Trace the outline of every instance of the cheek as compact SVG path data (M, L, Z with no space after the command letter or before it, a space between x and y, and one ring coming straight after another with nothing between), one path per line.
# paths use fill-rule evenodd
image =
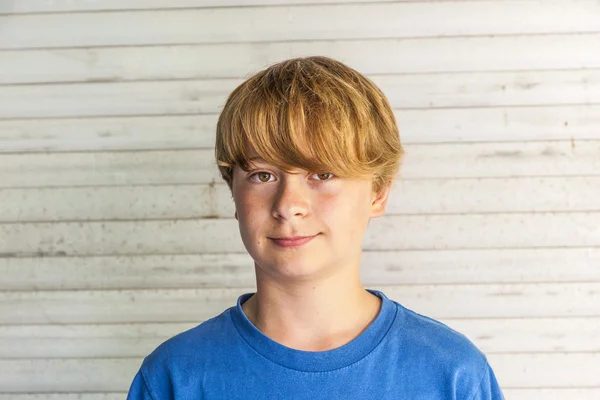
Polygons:
M357 193L349 192L340 192L342 193L329 194L320 196L317 201L319 218L328 222L332 229L335 229L335 226L352 226L358 214L363 212L358 210L365 205L361 204L361 200Z
M356 240L364 234L370 215L370 195L362 190L349 190L335 195L320 197L319 214L321 220L325 221L328 227L335 232L335 236L340 237L344 237L352 241Z
M326 221L332 221L340 219L343 219L343 215L346 214L346 206L342 200L342 196L338 194L334 193L329 194L325 194L319 195L317 199L314 204L314 209L319 219Z
M252 227L258 225L257 222L265 218L265 212L267 201L264 197L253 195L247 192L244 196L240 196L235 199L235 205L239 220L245 222L244 225L248 229L252 230Z

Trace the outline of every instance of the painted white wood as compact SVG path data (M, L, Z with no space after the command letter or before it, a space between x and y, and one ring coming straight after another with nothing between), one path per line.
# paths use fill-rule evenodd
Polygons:
M507 399L516 400L537 400L541 399L548 400L563 400L567 399L588 400L597 400L600 396L600 388L594 387L588 387L590 388L567 389L555 388L541 389L537 388L531 389L510 389L503 390L503 393Z
M0 4L0 12L9 14L57 12L74 12L120 10L159 9L182 8L253 6L286 5L311 4L322 3L322 0L211 0L146 0L142 2L138 0L96 0L92 1L86 0L21 0ZM355 3L413 1L415 0L328 0L327 3Z
M54 119L0 120L0 154L5 153L18 152L102 150L132 150L139 149L146 150L185 149L203 147L207 148L214 147L217 116L212 114L202 115L155 116L147 117L121 117ZM576 113L584 117L590 112Z
M598 289L599 283L559 283L515 284L441 285L379 286L377 288L384 291L388 297L419 313L438 319L469 318L505 318L598 316L600 312L600 293ZM523 308L527 303L527 309Z
M0 376L0 386L4 392L26 393L61 392L126 392L142 362L141 358L117 358L113 359L64 359L20 360L0 359L0 368L3 372Z
M0 210L0 222L37 221L139 219L168 219L232 217L236 209L228 187L225 183L213 184L163 186L127 186L107 187L4 189L0 189L0 202L3 206ZM592 185L594 187L594 178L589 178Z
M104 117L100 118L34 119L0 120L0 153L62 151L133 150L203 148L214 147L217 114L200 115ZM452 143L461 142L493 142L585 139L600 139L600 105L573 105L559 106L547 106L495 108L475 108L396 110L395 114L400 128L402 144Z
M5 154L0 157L0 188L119 185L199 184L223 181L214 161L214 149L199 149L199 150L116 152L15 154ZM397 179L482 178L561 176L598 176L600 172L600 141L550 141L546 142L462 143L431 145L405 145L406 154Z
M202 80L196 81L138 82L55 85L50 88L46 86L6 86L0 92L0 118L81 117L181 114L202 114L219 112L228 95L240 82L236 80ZM595 70L477 73L427 74L377 76L372 79L386 94L392 107L402 109L423 109L453 107L490 107L600 103L600 69Z
M412 250L522 248L583 247L600 246L600 212L574 212L570 213L534 213L441 215L385 216L372 220L363 240L363 248L367 250ZM0 237L6 238L0 245L0 253L9 256L57 256L158 254L244 252L245 248L240 237L237 220L232 219L171 220L33 223L14 223L0 224ZM322 249L324 239L318 238L306 246L306 252L312 247Z
M0 345L0 359L30 359L53 358L79 358L84 359L110 357L118 358L125 357L143 357L150 353L161 343L170 337L152 337L146 338L142 337L128 338L119 337L115 338L100 338L96 337L88 338L77 337L73 338L42 338L38 337L32 338L5 338Z
M0 281L0 290L44 290L105 289L133 289L156 288L246 287L254 285L255 278L252 258L246 253L225 253L216 254L149 256L145 255L135 256L20 258L0 258L0 274L6 278ZM591 253L578 255L574 252L572 257L579 257L575 264L580 264L579 273L586 275L596 270L584 265L594 261L600 254Z
M598 380L598 372L600 368L600 352L590 353L538 354L492 354L488 358L501 385L507 388L538 388L549 387L558 388L562 387L569 388L586 387L597 388Z
M600 52L591 50L600 46L600 33L558 34L470 37L451 37L355 40L274 42L270 43L248 43L184 45L59 49L0 51L0 83L73 82L109 82L126 80L177 79L242 78L271 64L286 58L320 54L338 59L367 75L376 74L427 73L470 71L485 72L524 70L562 70L600 67Z
M34 257L0 258L0 290L68 290L91 289L147 289L160 288L247 287L255 284L254 263L248 253L225 253L221 254L108 256L96 257ZM369 285L406 284L518 283L523 282L600 282L600 250L593 248L545 248L537 249L438 250L434 251L363 251L361 273L362 282Z
M219 184L95 187L0 189L0 222L37 222L103 220L175 219L198 218L230 218L234 215L235 207L230 190L224 182ZM393 184L386 208L386 215L407 214L440 214L506 212L600 211L598 196L600 192L600 177L541 177L534 178L447 179L399 180Z
M50 87L44 85L28 86L6 86L0 92L0 102L3 106L0 112L0 118L8 118L94 116L112 116L179 114L202 114L218 112L230 92L241 82L237 80L223 80L134 82L122 83L101 83L54 85Z
M224 288L140 290L120 290L9 292L0 292L0 324L71 324L203 321L216 315L234 305L239 295L255 291L254 287L228 289ZM437 319L567 317L600 317L600 283L539 283L515 284L398 285L374 287L383 291L390 298L415 311Z
M508 319L471 319L442 321L454 329L466 335L472 341L486 354L500 353L504 352L508 353L567 352L600 352L600 318L536 318Z
M506 2L499 1L415 2L330 5L276 7L167 10L99 13L81 13L75 18L67 14L0 16L3 33L0 37L0 49L82 47L125 45L213 43L345 39L458 36L467 35L597 32L600 25L600 5L594 0L553 0L549 1L527 0ZM99 29L109 25L112 29Z
M406 144L431 143L481 142L531 141L571 139L598 139L598 127L600 123L600 105L583 105L567 106L553 105L548 106L493 108L434 109L412 110L397 110L395 114L400 131L401 140ZM0 139L2 129L0 124Z
M534 178L452 179L399 180L394 182L386 208L386 214L425 214L505 212L584 211L599 210L600 178L592 177L541 177Z
M543 213L527 214L476 214L454 215L404 216L386 216L372 220L363 242L365 248L376 250L421 249L438 249L505 248L600 246L600 213Z
M135 373L141 364L141 358L123 358L121 359L87 359L83 360L69 359L23 360L0 360L0 369L7 373L0 375L0 386L11 392L86 392L103 391L114 392L127 390ZM600 353L575 353L571 354L490 354L489 360L502 386L508 388L537 388L551 379L555 388L593 387L597 382L597 371L600 364Z
M216 166L213 150L183 150L179 151L73 153L63 154L59 153L2 155L0 159L0 187L77 186L158 184L171 183L181 184L206 183L213 181L222 180Z
M0 326L0 358L38 359L43 358L79 358L144 357L155 349L158 345L174 335L192 328L204 321L189 323L119 324L93 325L8 325ZM464 319L440 320L444 323L464 334L486 354L501 353L599 352L600 318L523 318L483 319L474 320Z
M253 260L245 253L224 253L226 254L78 257L27 258L0 258L0 270L5 278L0 283L0 288L4 290L146 289L157 288L244 287L254 284ZM520 249L416 251L364 251L361 271L362 281L367 284L377 285L392 284L424 284L550 282L600 281L600 270L596 267L600 261L599 250L590 248L571 249Z

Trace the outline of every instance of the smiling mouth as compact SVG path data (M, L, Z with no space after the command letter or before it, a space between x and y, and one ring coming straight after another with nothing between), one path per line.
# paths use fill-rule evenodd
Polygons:
M309 242L319 234L311 236L284 237L282 238L270 238L273 242L279 246L284 248L295 247L301 246Z

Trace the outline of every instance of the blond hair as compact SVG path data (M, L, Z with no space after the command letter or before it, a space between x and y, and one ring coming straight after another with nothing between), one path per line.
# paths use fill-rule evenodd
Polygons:
M267 162L288 173L295 166L314 173L332 173L341 178L364 178L371 177L373 189L378 192L395 178L403 153L395 117L386 97L374 83L355 70L336 60L320 56L286 60L271 66L248 78L230 94L218 120L216 132L215 156L220 173L231 189L233 182L233 169L236 165L248 171L251 148Z

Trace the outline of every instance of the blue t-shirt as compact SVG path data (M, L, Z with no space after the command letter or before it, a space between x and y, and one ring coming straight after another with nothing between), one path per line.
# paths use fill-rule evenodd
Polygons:
M191 329L175 336L164 342L145 358L129 389L128 400L183 400L200 399L207 400L262 399L359 400L372 399L421 399L500 400L503 396L487 359L465 336L434 320L416 313L389 299L380 291L367 289L382 299L382 306L376 319L356 338L339 348L320 352L312 352L293 349L274 341L257 329L245 315L241 306L253 293L245 293L238 298L237 305Z

